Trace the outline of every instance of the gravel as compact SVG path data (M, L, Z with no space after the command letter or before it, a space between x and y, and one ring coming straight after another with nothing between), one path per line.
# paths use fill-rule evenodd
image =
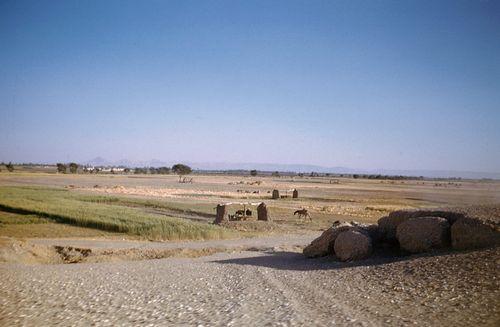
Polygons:
M357 325L361 326L414 325L436 326L451 325L459 326L484 325L498 326L500 319L500 296L498 275L500 260L500 248L465 252L437 252L429 254L395 258L375 257L355 263L339 263L330 258L308 259L301 254L287 249L293 243L288 235L283 245L277 237L268 242L275 250L263 250L226 252L194 259L174 258L138 261L47 265L0 264L0 325L11 326L69 325L82 326L142 325L245 326Z

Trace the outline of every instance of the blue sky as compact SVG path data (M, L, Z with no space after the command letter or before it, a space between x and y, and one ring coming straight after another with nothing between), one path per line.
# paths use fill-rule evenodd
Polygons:
M108 159L148 160L154 158L167 161L297 163L370 169L434 169L500 172L500 1L81 1L3 1L0 5L0 160L22 162L86 161L99 155Z

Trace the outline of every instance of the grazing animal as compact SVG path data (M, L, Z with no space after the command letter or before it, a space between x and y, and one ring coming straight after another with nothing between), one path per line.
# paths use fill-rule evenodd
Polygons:
M310 215L309 214L307 209L301 209L299 210L298 210L294 212L294 217L297 213L299 217L300 218L309 218L312 222L312 219Z

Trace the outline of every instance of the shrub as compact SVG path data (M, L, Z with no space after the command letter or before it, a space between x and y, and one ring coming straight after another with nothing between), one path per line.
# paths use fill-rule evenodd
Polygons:
M56 166L57 164L57 172L60 173L66 173L67 166L66 165L61 163L57 163Z
M74 174L77 173L77 168L78 170L79 165L73 162L72 161L69 165L70 173Z
M14 167L12 163L10 162L7 164L5 164L6 167L9 172L13 172L14 171Z
M157 173L160 174L169 174L170 172L170 168L168 167L161 167L157 168Z

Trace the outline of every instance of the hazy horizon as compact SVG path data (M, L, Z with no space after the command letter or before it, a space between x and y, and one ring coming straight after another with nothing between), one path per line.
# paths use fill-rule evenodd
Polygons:
M0 3L0 122L0 161L25 162L85 162L99 156L111 161L124 159L136 161L256 163L345 167L362 170L380 169L401 170L437 170L500 173L500 3L493 1L421 1L417 2L321 1L215 1L211 2L173 1L100 1L71 2L4 1Z

